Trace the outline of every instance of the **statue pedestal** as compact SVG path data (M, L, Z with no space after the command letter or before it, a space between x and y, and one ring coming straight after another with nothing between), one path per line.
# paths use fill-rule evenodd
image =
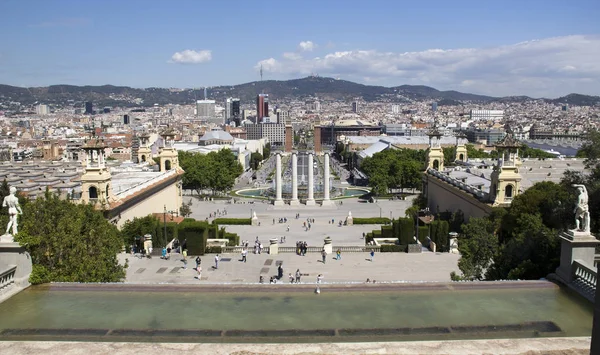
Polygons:
M570 283L573 279L573 272L572 265L574 260L577 260L592 268L594 267L595 248L600 242L591 233L571 230L560 234L561 242L561 248L560 265L556 270L556 275L566 284Z
M13 242L6 242L3 235L0 244L0 259L1 263L0 268L7 266L12 267L17 266L14 275L14 284L17 290L13 294L29 286L30 286L29 277L32 271L32 261L28 252L19 243ZM0 300L8 294L1 293ZM1 273L5 270L0 270Z
M278 255L278 240L277 238L273 238L269 240L270 244L269 249L269 254L272 255Z
M351 213L352 212L349 212L347 217L346 220L346 225L348 226L352 226L353 224L353 217Z
M10 234L5 234L1 236L0 237L0 243L14 243L14 239L12 235Z
M258 226L258 222L259 222L257 217L255 213L251 219L251 225L254 226Z
M328 255L333 253L332 246L332 241L330 237L326 237L324 240L324 244L323 248Z

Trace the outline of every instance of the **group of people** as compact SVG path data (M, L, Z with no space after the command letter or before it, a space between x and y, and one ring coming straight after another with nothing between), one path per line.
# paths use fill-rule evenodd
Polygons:
M209 215L209 218L215 218L219 216L226 216L227 214L227 210L225 209L224 208L221 212L218 208L215 212L211 212Z
M296 254L300 256L305 256L307 251L308 245L306 241L300 241L296 242Z

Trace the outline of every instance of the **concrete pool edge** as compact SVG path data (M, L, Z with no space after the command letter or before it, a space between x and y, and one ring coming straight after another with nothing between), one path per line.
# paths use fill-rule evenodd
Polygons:
M440 355L487 354L510 355L563 354L567 351L571 355L589 353L591 337L556 337L552 338L493 339L483 340L412 341L404 342L344 343L304 343L300 344L292 343L283 344L277 343L266 343L262 344L250 343L225 344L221 343L167 343L89 342L15 341L0 341L0 353L17 355L44 352L53 354L60 353L64 355L97 353L126 354L137 354L142 353L146 355L175 353L180 354L196 354L209 353L214 355L225 354L286 354L290 355L299 354L363 354L367 353L388 354L427 354Z
M305 292L314 290L316 283L291 284L287 283L277 284L264 284L254 283L250 284L228 283L178 284L168 283L51 283L34 286L36 290L68 291L115 291L168 292L194 291L211 293L216 292L256 292L261 293L280 292L284 293L293 292ZM323 283L319 285L322 292L345 292L352 291L359 292L406 291L439 290L437 291L474 290L540 288L560 288L559 284L546 280L525 280L521 281L491 281L469 282L382 282L377 284L355 283Z

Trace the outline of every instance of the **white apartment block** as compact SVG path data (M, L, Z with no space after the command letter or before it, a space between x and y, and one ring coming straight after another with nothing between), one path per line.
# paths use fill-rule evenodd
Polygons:
M471 110L470 112L470 116L471 120L476 120L474 121L483 120L489 121L487 120L497 121L502 120L504 116L504 111L502 110Z

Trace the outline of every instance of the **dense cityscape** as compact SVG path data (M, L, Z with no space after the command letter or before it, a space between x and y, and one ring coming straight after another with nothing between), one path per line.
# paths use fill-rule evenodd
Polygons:
M0 3L0 125L0 239L0 353L220 354L600 354L600 121L599 41L595 2L442 2L279 2L134 2L24 0Z

